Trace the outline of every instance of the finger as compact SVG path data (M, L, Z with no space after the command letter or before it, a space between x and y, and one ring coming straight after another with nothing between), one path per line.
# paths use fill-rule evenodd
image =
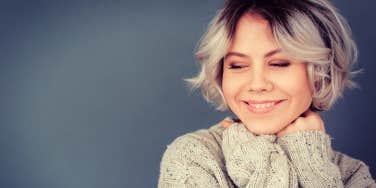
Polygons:
M284 135L289 131L292 129L293 123L291 123L289 124L281 129L281 130L277 132L276 136L279 137L283 136ZM292 121L295 122L295 121L296 120Z
M234 122L226 120L223 120L221 123L222 127L226 128L230 126L230 125L234 123Z
M320 127L323 126L323 122L320 116L317 112L311 111L309 112L307 112L307 117L305 119L309 122L313 124L320 125Z
M227 117L221 121L221 123L222 127L226 128L230 126L233 122L233 120L229 117Z

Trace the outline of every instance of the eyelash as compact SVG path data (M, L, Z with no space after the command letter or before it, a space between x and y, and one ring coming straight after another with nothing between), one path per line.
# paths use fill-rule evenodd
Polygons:
M270 65L283 68L283 67L287 67L291 64L289 62L286 62L282 63L270 64ZM230 64L229 69L238 69L243 68L246 66L231 65Z

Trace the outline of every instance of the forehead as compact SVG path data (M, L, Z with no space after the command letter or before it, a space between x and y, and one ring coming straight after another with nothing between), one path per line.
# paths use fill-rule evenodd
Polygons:
M232 40L228 51L238 51L244 53L258 53L256 52L264 53L271 50L278 48L273 35L269 24L267 20L257 14L253 14L247 13L242 16L239 20L237 24L234 36Z

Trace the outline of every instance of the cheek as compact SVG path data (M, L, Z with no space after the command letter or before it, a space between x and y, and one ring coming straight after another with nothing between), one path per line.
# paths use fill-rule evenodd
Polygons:
M304 80L304 78L298 79L299 78L293 79L294 80L287 78L289 79L279 79L279 80L275 82L278 88L282 89L283 90L287 93L292 96L297 96L305 94L310 93L310 91L309 82Z
M305 72L305 71L301 70L295 72L289 76L284 78L280 78L278 81L279 87L283 89L291 98L293 102L300 106L305 106L309 105L312 99L312 93L308 77Z
M280 74L276 80L276 81L280 86L293 95L299 95L305 93L309 93L311 92L310 85L308 77L306 64L300 63L295 63L297 64L293 64L291 68L284 72Z
M222 91L226 100L229 104L233 102L238 96L237 96L241 89L241 87L242 83L240 78L237 78L232 75L232 76L225 74L223 75L222 84Z

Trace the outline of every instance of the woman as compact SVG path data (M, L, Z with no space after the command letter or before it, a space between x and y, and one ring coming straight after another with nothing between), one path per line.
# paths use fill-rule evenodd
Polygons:
M324 123L316 111L327 111L342 94L345 87L353 87L357 85L351 80L351 68L357 57L357 49L352 39L350 30L345 20L327 0L229 0L214 18L200 43L197 55L201 64L201 72L197 77L187 80L193 88L201 88L203 95L207 101L218 104L217 110L231 110L237 117L213 126L208 129L203 129L178 137L169 145L162 158L158 187L341 187L376 187L367 165L360 161L332 149L330 136L325 133Z

